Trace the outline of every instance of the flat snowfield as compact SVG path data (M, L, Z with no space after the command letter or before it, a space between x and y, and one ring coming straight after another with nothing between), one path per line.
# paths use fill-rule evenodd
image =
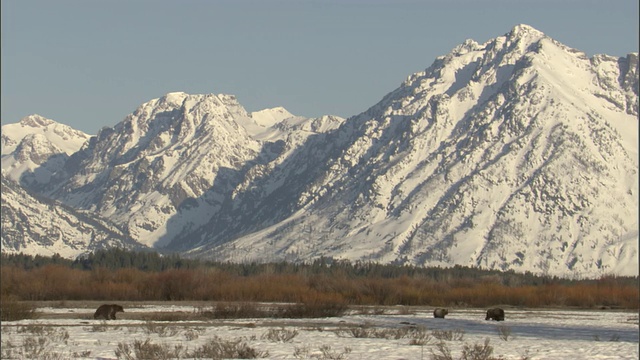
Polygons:
M405 307L353 308L341 317L306 319L220 319L205 320L200 316L206 309L201 306L185 305L145 305L124 303L125 313L117 313L117 321L94 320L92 316L95 309L86 307L41 307L39 319L2 322L2 358L25 359L27 355L42 359L136 359L135 344L157 344L181 354L178 358L189 359L187 355L213 341L233 343L239 342L251 348L263 358L272 359L436 359L447 352L452 360L462 358L464 351L478 353L491 347L493 357L507 359L639 359L639 329L637 312L612 310L520 309L505 308L507 317L504 322L485 321L485 309L451 309L445 319L434 319L432 313L433 309L424 307ZM129 345L130 358L116 351L126 349ZM35 343L28 339L43 339Z

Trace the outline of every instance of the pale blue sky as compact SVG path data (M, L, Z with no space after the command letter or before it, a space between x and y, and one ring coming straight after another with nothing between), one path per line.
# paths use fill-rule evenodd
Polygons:
M410 75L429 67L437 56L443 55L468 38L483 42L506 33L519 23L531 25L551 37L590 56L599 53L621 56L638 51L638 0L371 0L318 1L268 0L236 0L220 1L190 0L2 0L1 5L1 124L18 122L24 116L36 113L94 135L102 126L113 126L144 102L176 90L193 94L216 93L234 94L248 112L282 105L294 114L309 117L331 114L348 117L364 111L396 88Z

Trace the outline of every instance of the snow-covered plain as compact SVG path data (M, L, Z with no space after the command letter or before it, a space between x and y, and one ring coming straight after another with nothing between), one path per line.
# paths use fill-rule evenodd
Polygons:
M483 346L487 342L493 348L493 357L508 359L639 359L638 312L607 310L525 309L506 308L505 322L484 321L485 309L450 309L446 319L434 319L431 307L400 307L354 308L341 317L309 319L249 319L225 320L157 321L161 318L188 318L190 314L202 314L203 305L151 305L129 304L115 321L94 320L92 316L94 308L61 304L55 307L39 307L40 319L2 322L2 358L25 358L17 355L27 338L44 337L43 345L50 359L117 359L116 351L120 345L149 340L153 344L165 344L172 350L177 344L185 351L193 351L217 337L222 340L241 341L263 354L268 353L267 359L429 359L442 354L438 344L445 344L454 359L460 358L464 347ZM277 341L275 334L290 335L291 339Z

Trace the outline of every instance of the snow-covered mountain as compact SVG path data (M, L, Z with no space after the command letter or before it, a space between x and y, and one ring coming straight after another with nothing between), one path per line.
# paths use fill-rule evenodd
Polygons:
M145 248L108 221L96 217L92 214L77 211L49 199L33 196L16 183L2 175L1 242L2 252L9 253L20 253L49 256L57 254L67 258L73 258L96 250L114 247L139 250Z
M313 119L293 115L281 107L248 113L233 96L174 93L147 102L113 128L105 128L57 166L55 173L38 182L19 175L22 185L83 212L91 212L116 224L142 244L182 252L188 256L234 261L308 260L321 256L406 264L451 266L457 264L568 276L597 276L610 273L638 275L638 53L619 58L602 55L589 57L556 41L526 25L518 25L508 33L481 44L469 39L420 73L414 74L370 109L347 120L329 115ZM14 133L3 125L3 174L5 169L5 133ZM16 134L12 144L27 137ZM28 172L38 174L39 166Z
M19 123L3 125L1 129L0 144L0 152L2 156L2 173L9 179L26 184L47 183L52 173L58 170L66 161L69 156L78 151L90 137L89 135L65 125L56 122L38 115L31 115L21 119Z
M589 59L582 53L561 44L530 27L524 25L481 45L469 39L423 72L411 76L403 85L367 111L346 121L340 129L318 143L311 143L310 149L325 154L319 160L302 150L280 174L300 182L296 172L310 162L325 167L312 175L285 220L222 245L214 241L191 252L195 255L242 261L310 258L321 255L387 262L445 266L459 264L542 273L591 276L609 272L632 274L638 273L638 138L638 68L637 53L620 59L601 55ZM217 239L216 232L206 232L201 238Z
M93 212L118 224L142 244L159 247L166 245L173 239L208 224L212 218L225 216L221 210L248 173L257 174L282 153L297 146L316 131L324 131L338 126L344 120L336 117L325 117L314 119L295 117L282 108L269 109L253 114L247 113L231 95L190 95L183 93L171 93L146 103L113 128L104 128L69 159L63 169L57 172L45 187L30 186L31 189L75 208Z

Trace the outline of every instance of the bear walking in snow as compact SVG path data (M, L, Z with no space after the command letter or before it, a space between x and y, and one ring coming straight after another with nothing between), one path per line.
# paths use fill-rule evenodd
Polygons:
M504 321L505 317L505 313L503 309L499 308L491 308L487 310L485 321L486 320Z
M445 318L445 314L446 316L448 313L448 309L440 308L436 308L433 313L435 319L436 318Z
M106 320L116 320L116 312L125 312L122 306L115 304L104 304L99 307L94 314L94 319L103 318Z

